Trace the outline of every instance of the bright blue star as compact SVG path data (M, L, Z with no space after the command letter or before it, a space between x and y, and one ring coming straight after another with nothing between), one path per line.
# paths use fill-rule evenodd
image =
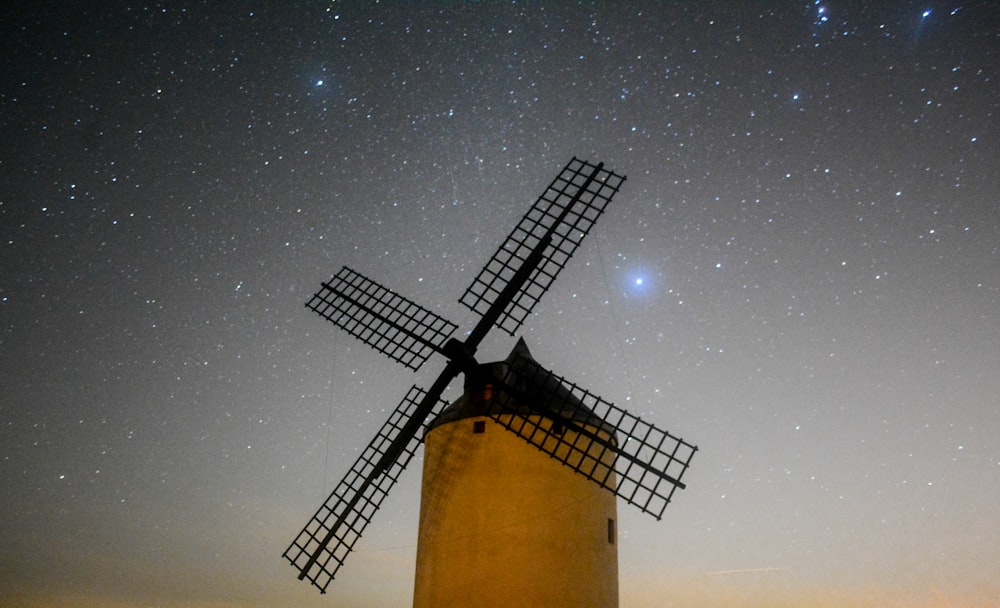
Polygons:
M625 275L623 283L626 294L637 296L649 294L654 288L654 281L651 280L647 269L635 269Z
M318 79L314 85L318 87L323 86L324 82L324 80L322 79Z
M927 9L922 12L921 17L922 19L926 19L932 14L932 10L931 9Z

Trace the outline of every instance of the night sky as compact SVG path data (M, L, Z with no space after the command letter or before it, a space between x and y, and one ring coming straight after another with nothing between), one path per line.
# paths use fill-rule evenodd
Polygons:
M280 555L413 383L427 387L444 364L435 356L416 374L360 344L303 306L320 284L346 264L471 330L477 318L456 301L516 222L572 156L602 163L629 179L522 331L541 364L699 446L685 482L659 522L620 502L621 607L984 607L1000 605L1000 14L994 2L768 3L271 3L2 3L0 19L0 602L5 607L148 607L408 606L412 595L420 473L419 454L324 597L301 581ZM516 340L495 330L480 349L480 361L503 359Z

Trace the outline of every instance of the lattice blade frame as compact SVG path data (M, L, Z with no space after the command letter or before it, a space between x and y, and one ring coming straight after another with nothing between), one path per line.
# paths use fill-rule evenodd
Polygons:
M458 326L345 266L307 302L306 306L370 346L413 370L417 370L433 352L438 352Z
M697 447L643 420L530 361L522 360L524 364L510 367L501 386L493 391L494 406L491 418L538 449L659 520L676 489L685 487L682 478Z
M401 454L388 468L381 472L376 471L376 465L420 404L426 393L423 389L413 386L374 438L309 522L282 555L323 594L386 496L412 458L423 439L426 422L437 416L448 403L440 399L424 423L410 438ZM344 520L336 530L332 529L340 519ZM318 557L313 561L313 555L318 551Z
M541 262L498 319L495 325L513 336L581 243L617 191L626 177L574 157L527 212L459 300L465 306L482 315L487 311L532 251L549 234L552 241L546 248Z

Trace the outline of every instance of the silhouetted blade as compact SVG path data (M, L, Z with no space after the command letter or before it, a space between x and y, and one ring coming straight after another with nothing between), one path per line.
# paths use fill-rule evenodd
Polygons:
M460 299L461 303L481 315L485 313L535 247L547 237L552 240L545 248L543 260L507 306L495 325L513 335L560 272L612 198L618 191L625 177L579 159L573 158L520 221Z
M345 266L307 302L306 306L380 352L414 370L418 369L434 351L439 352L457 326L389 289L382 286Z
M522 360L509 368L502 386L494 387L491 418L543 452L659 520L675 489L686 487L681 480L697 447L654 426L550 372L534 362Z
M282 555L300 572L299 579L307 579L323 593L342 565L385 497L413 456L423 439L423 425L411 436L397 459L383 471L378 471L376 465L410 418L424 397L426 391L414 386L409 392L322 506ZM429 418L436 416L447 404L439 399Z

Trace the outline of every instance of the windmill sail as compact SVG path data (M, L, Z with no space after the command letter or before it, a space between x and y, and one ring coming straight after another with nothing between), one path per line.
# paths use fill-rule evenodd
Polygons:
M504 290L506 286L540 243L546 240L541 262L503 310L495 325L513 336L520 326L572 256L612 198L618 191L625 178L605 169L603 164L594 165L574 157L553 181L516 226L462 296L460 302L476 313L485 314Z
M521 341L505 365L502 379L493 387L490 417L535 447L659 520L675 489L685 487L682 478L697 447L648 423L540 366Z
M345 266L308 301L306 306L380 352L414 370L418 369L433 352L440 352L457 325L412 302L408 299Z
M404 428L414 416L427 393L414 385L409 392L324 503L282 555L300 572L299 579L307 579L323 593L339 569L386 496L410 461L423 439L423 432L411 433L401 453L382 470L378 470L384 455L401 435ZM431 416L436 416L446 404L438 399Z

